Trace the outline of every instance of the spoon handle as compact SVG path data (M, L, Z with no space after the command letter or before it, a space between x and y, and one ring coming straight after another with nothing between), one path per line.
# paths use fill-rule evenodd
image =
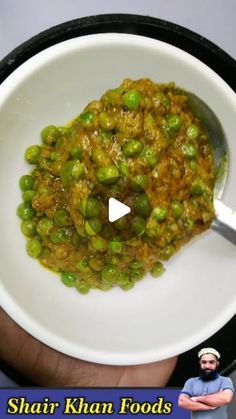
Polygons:
M216 213L216 218L213 222L211 228L223 236L234 244L236 245L236 211L234 211L225 205L222 201L218 200L214 200L214 205Z

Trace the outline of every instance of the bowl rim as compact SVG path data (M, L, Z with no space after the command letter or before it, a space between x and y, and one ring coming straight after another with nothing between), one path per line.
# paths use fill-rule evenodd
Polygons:
M192 342L190 346L187 342L187 338L186 340L182 345L182 350L186 350L186 348L193 347L193 343ZM232 317L233 308L232 306L228 312L228 316L226 316L227 318L228 319ZM215 327L212 328L212 333L219 329L218 324L219 326L219 322L217 322L217 327L215 323ZM137 362L137 363L144 362L141 358L141 361L140 358ZM112 359L110 363L108 357L107 359L108 363L113 364ZM195 343L196 345L199 341L199 339L197 339L196 338ZM173 354L170 350L169 352L169 356L172 356ZM101 356L103 357L103 359L108 356L105 354ZM87 359L87 357L81 356L82 359ZM101 360L97 359L98 360L94 362L101 362ZM222 321L223 326L224 325L226 321ZM70 354L76 356L75 352ZM150 358L151 358L150 356L148 361L145 362L150 362ZM165 355L167 353L168 355L168 351L165 351ZM3 306L4 309L4 303L2 306ZM86 348L86 352L87 354L87 350ZM163 358L162 355L161 358ZM122 363L123 362L119 363L122 364ZM153 360L155 360L154 358ZM134 363L133 361L132 363ZM43 49L44 51L44 48ZM32 334L33 336L33 333Z
M47 29L32 37L15 48L0 61L0 84L12 72L24 62L34 55L48 47L65 40L85 35L110 32L115 33L123 33L140 35L166 42L182 49L194 56L206 64L215 71L236 91L236 82L235 78L236 66L236 61L231 56L218 46L211 41L197 33L180 25L161 19L153 17L135 14L107 14L93 15L75 19L58 24Z

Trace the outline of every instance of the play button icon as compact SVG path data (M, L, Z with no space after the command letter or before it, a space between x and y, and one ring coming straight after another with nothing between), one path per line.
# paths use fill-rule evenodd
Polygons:
M94 185L80 210L81 214L84 218L84 228L87 235L91 237L97 235L108 241L129 241L141 235L145 232L146 225L151 211L148 197L145 191L140 187L139 183L125 178L121 178L115 184L109 185L103 184L98 182Z
M131 211L130 207L126 205L114 198L109 198L108 205L108 217L110 222L113 222L121 218L126 215Z

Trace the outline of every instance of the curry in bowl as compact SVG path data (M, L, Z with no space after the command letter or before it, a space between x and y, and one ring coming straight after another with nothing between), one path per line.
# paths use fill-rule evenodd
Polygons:
M39 259L42 265L59 273L62 281L66 285L75 288L84 295L92 288L108 290L117 285L127 291L149 271L154 278L164 273L163 261L167 260L192 238L210 227L215 216L213 202L213 192L215 180L214 159L209 139L196 115L190 109L187 96L172 83L159 84L147 79L131 80L126 78L119 87L108 91L98 100L93 101L71 122L64 127L48 126L41 131L42 144L29 146L25 153L25 159L34 168L19 179L23 202L17 207L17 213L22 221L21 229L27 240L26 248L29 256ZM130 207L131 213L113 222L108 221L108 201L111 196Z

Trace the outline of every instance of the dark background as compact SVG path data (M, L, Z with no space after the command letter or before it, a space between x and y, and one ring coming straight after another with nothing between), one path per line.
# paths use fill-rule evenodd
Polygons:
M38 2L34 0L0 0L0 59L20 44L43 30L59 23L84 16L94 16L87 19L74 20L69 24L60 26L34 38L8 55L0 64L0 82L6 78L13 70L25 60L42 49L59 41L72 37L95 32L122 32L133 33L148 36L171 43L191 53L211 67L236 91L236 65L234 60L236 56L236 27L235 23L236 9L236 0L228 0L226 8L226 2L222 0L206 0L202 2L195 0L140 0L122 0L118 2L114 0L87 0L86 2L78 0L42 0ZM230 376L236 384L236 345L235 341L236 315L220 331L198 346L180 355L174 374L167 385L171 387L182 387L186 379L192 376L198 375L198 362L197 353L200 348L208 346L215 347L222 355L219 371L224 375ZM5 385L14 386L29 386L33 385L6 366L0 362L0 387ZM235 418L236 402L229 407L229 418ZM123 14L95 18L94 15L115 12ZM178 24L197 32L197 34L184 29L176 24ZM143 16L125 16L124 13L138 14ZM219 45L222 49L205 39L206 38ZM146 15L153 16L158 19L150 18Z

